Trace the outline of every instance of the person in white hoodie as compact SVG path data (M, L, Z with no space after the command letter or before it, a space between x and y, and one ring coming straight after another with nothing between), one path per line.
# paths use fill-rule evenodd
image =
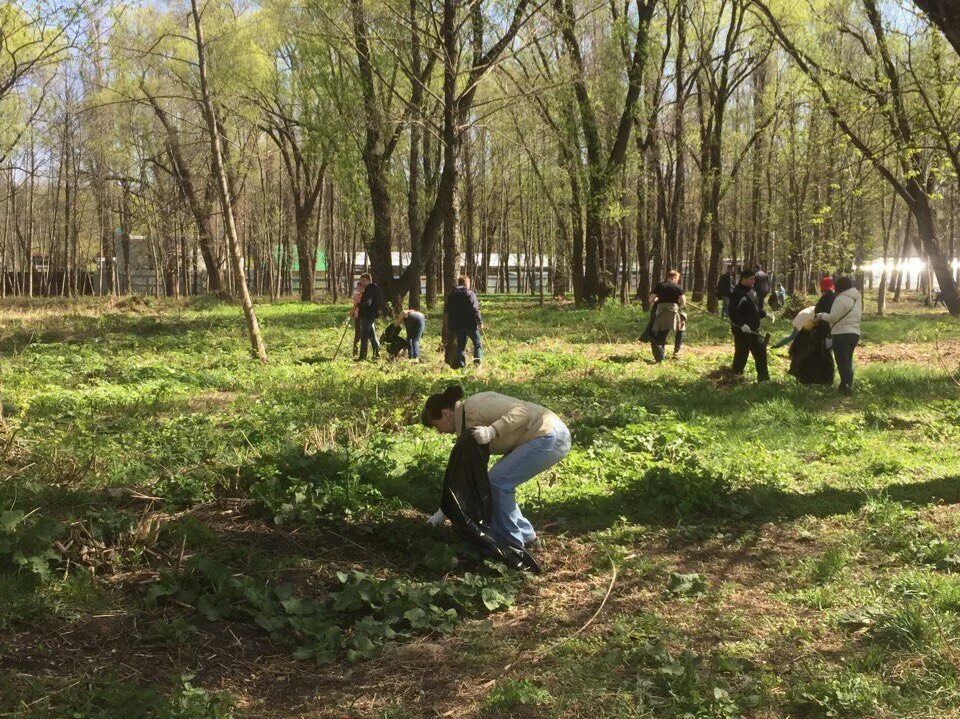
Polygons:
M849 276L842 276L836 280L837 296L830 311L821 313L818 317L828 322L831 328L832 348L840 377L840 393L851 394L854 376L853 354L860 338L863 307L862 297L854 285L854 279Z

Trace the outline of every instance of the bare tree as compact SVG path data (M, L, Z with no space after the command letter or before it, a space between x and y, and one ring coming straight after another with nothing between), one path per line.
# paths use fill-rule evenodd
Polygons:
M232 192L225 167L219 127L215 110L208 83L205 45L201 15L196 0L191 0L191 10L196 34L195 39L198 55L198 60L200 87L205 119L211 147L213 169L218 191L223 215L228 247L237 286L246 321L252 352L261 363L267 363L266 349L261 333L246 280L246 276L236 227Z

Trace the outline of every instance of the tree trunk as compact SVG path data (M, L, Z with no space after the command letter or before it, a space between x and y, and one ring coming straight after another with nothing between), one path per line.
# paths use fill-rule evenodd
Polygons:
M196 0L191 0L191 9L196 33L200 86L204 112L211 147L213 167L219 193L229 252L246 321L252 352L262 363L267 363L267 354L245 278L244 263L240 250L234 216L233 199L228 183L227 174L223 162L221 140L207 78L206 53L201 17Z

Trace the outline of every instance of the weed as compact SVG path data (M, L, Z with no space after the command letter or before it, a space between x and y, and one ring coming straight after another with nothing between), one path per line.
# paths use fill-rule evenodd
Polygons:
M811 719L856 719L872 716L881 703L887 690L883 681L876 677L847 670L830 668L828 672L829 676L800 683L790 688L788 695L788 703L799 716Z
M681 597L694 597L704 595L707 591L707 581L699 574L695 573L689 574L671 573L668 578L666 588L668 593L674 596Z
M52 520L18 510L0 511L0 571L5 569L26 572L44 580L50 576L50 563L58 559L60 555L53 549L53 541L59 531L58 525Z
M551 704L553 698L549 691L528 679L508 679L497 683L485 699L484 705L490 709L507 709L519 706L539 706Z

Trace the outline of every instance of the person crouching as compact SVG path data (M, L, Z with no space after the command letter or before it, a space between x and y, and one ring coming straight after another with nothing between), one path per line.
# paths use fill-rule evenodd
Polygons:
M557 464L567 456L571 447L571 434L561 419L545 407L494 392L482 392L465 399L462 386L450 386L444 392L431 395L426 401L421 418L423 424L445 434L461 435L465 431L471 431L478 444L489 445L490 453L504 455L488 472L493 497L492 530L497 538L519 547L527 547L537 541L535 530L519 509L516 499L517 487ZM427 520L437 525L445 519L441 510Z

